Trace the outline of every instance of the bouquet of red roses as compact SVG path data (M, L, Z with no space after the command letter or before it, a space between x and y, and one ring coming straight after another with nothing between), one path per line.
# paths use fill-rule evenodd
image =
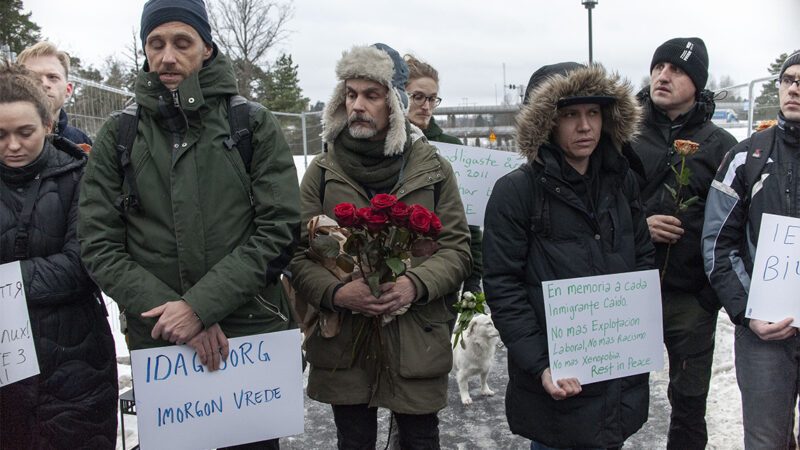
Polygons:
M442 222L433 212L418 204L408 205L389 194L378 194L371 199L369 207L357 208L353 203L339 203L334 209L334 214L340 227L346 230L348 236L343 248L344 252L337 255L337 265L346 272L351 273L357 268L368 284L373 294L377 297L381 295L380 284L391 281L404 274L410 263L410 258L430 256L438 249L438 244L434 240L442 230ZM329 254L338 249L338 244L336 250L331 246Z

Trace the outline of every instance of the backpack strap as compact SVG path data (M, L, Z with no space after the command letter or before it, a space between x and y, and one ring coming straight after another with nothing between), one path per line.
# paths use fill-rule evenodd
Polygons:
M139 104L133 103L122 110L119 115L116 146L116 151L118 166L118 171L124 186L127 186L127 196L124 192L115 200L115 205L118 210L124 214L131 208L141 210L138 190L131 161L131 151L137 133L139 113Z
M249 101L241 95L234 95L229 97L228 102L228 117L230 129L230 136L224 142L225 147L230 150L236 147L244 164L247 173L250 173L251 165L253 156L252 139L252 133L250 130L250 115L251 111L260 107L262 105Z

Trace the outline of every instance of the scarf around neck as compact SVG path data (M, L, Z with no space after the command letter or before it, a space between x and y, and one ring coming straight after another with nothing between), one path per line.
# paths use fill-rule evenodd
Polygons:
M385 139L377 141L353 138L348 129L344 128L334 142L337 153L337 161L346 173L371 193L387 193L393 188L400 178L404 163L404 155L410 145L410 138L401 155L389 156L384 156Z

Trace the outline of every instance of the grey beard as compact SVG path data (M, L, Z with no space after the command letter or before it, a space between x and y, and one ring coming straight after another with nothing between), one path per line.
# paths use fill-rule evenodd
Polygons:
M359 125L354 125L350 124L348 128L349 133L353 138L360 139L369 139L373 137L377 134L377 130L373 128L367 126Z

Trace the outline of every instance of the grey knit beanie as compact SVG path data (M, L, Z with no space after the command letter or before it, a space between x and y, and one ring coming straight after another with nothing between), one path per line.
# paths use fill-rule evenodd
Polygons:
M791 66L800 64L800 51L798 51L786 58L782 66L780 71L779 78L782 77L786 70Z

